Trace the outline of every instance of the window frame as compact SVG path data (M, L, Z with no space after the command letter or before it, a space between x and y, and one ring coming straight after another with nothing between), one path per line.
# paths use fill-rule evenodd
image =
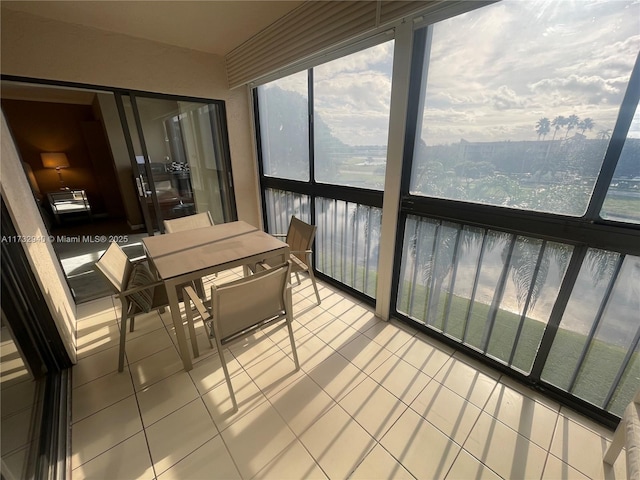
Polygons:
M419 99L408 103L400 191L400 204L396 233L391 292L390 315L459 350L528 385L545 390L547 394L606 425L614 428L618 421L617 416L541 379L541 375L588 249L595 248L609 250L626 255L640 255L640 225L601 218L600 214L640 98L640 52L636 58L604 158L584 215L580 217L410 194L410 188L415 142L423 106L422 83L426 73L425 54L432 36L434 22L414 29L409 88L409 99ZM412 320L397 310L405 227L409 215L447 221L572 245L574 249L530 373L526 374L505 365L445 335Z

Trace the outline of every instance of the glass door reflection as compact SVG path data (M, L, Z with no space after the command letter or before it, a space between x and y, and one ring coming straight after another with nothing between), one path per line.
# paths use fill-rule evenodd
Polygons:
M130 123L131 137L138 137L138 142L134 142L136 166L135 176L151 214L152 230L164 232L162 221L208 211L216 223L223 223L236 218L232 190L226 130L222 108L216 104L174 100L137 96L131 96L131 104L138 136Z

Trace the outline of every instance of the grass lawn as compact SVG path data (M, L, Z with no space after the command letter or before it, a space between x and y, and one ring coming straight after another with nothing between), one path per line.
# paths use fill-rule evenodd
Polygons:
M594 338L590 345L572 394L601 407L624 360L627 349ZM429 319L428 326L462 341L465 324L467 329L465 343L478 349L482 349L482 340L488 323L489 305L478 302L472 303L468 323L466 319L470 306L470 299L452 295L448 318L445 326L445 307L450 295L444 291L439 298L435 319ZM585 335L565 329L559 328L542 374L543 380L566 391L587 340ZM521 319L519 315L503 310L498 310L486 353L503 363L508 364ZM511 366L525 373L529 373L546 327L545 323L526 317L522 323L522 327ZM630 364L622 378L608 410L616 415L620 415L635 393L640 381L640 362L636 351L631 357ZM397 310L425 325L425 301L428 289L422 285L414 294L413 311L409 312L408 288L401 292Z

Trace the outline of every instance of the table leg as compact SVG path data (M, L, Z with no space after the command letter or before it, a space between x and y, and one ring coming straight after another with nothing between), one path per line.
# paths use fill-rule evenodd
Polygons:
M175 331L178 343L179 350L185 371L191 370L192 368L191 356L188 347L185 333L180 312L179 304L176 287L173 283L166 283L165 285Z

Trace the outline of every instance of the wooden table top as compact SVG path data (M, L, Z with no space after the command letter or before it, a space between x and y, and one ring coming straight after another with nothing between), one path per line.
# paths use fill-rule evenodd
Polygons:
M287 244L278 239L243 221L233 222L144 238L143 243L148 256L154 265L161 279L165 280L200 271L218 267L222 270L226 264L233 263L226 268L242 264L242 260L262 255L268 258L269 253L288 248Z

